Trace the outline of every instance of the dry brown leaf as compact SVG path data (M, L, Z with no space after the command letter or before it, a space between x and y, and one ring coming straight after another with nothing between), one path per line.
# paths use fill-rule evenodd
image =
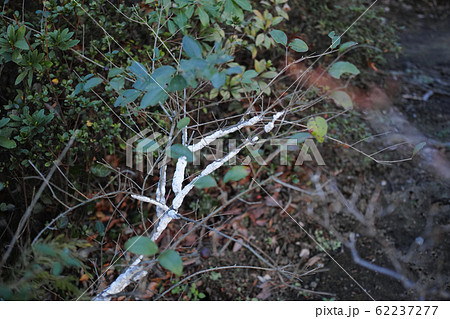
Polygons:
M305 267L309 267L313 266L313 265L321 260L321 256L317 255L315 256L308 260L308 261L305 266Z
M282 202L279 200L274 197L276 196L269 196L271 197L267 197L265 201L265 204L270 207L283 207Z
M271 289L269 281L267 281L258 286L263 290L256 296L259 300L266 300L270 298L271 296Z
M256 223L256 225L261 226L265 226L267 223L267 219L260 219L262 220L257 220Z
M89 280L89 276L87 274L83 274L79 279L79 282L84 282Z
M237 252L238 250L242 248L242 239L238 239L237 243L236 241L233 247L233 252Z
M157 291L158 282L150 282L147 287L144 295L141 296L142 299L149 299L153 297Z

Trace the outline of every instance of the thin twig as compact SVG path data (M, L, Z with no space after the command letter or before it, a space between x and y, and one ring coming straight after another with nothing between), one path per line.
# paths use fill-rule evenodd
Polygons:
M350 236L349 241L346 246L351 250L353 261L358 264L370 270L389 276L395 279L400 281L407 290L415 286L415 284L403 275L396 272L390 269L379 266L369 262L365 260L360 257L357 251L356 246L355 234L351 232Z
M24 214L21 219L14 235L0 263L0 269L3 267L10 255L20 235L34 208L41 196L46 187L49 185L49 181L52 177L55 172L57 167L65 156L68 151L74 142L76 138L78 131L75 131L68 143L54 163L53 166L44 181L35 195L32 201Z

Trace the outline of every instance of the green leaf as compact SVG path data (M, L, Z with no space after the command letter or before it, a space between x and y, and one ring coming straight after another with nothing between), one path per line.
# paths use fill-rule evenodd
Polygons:
M108 78L114 77L115 76L121 73L122 73L122 69L118 68L113 68L109 70L108 74Z
M87 92L92 88L102 83L102 79L98 77L95 77L91 78L85 83L83 88L85 92Z
M178 276L181 276L183 268L183 265L182 260L178 253L174 250L167 250L165 251L159 255L158 260L161 266L165 268L173 273Z
M194 12L195 6L187 6L186 8L185 6L184 14L185 14L187 19L190 19L192 16Z
M277 76L278 74L278 72L272 71L268 71L261 74L262 79L263 78L266 78L271 79Z
M64 49L66 50L76 45L81 41L79 40L71 40L67 42L66 41L65 47Z
M75 88L74 93L76 95L78 95L80 93L84 86L84 83L78 83Z
M337 47L340 43L341 41L341 37L336 35L335 36L335 31L331 31L328 35L331 39L332 42L331 47L333 49Z
M217 182L216 181L212 176L208 175L200 178L194 183L194 186L199 189L208 188L217 186Z
M236 66L228 68L225 72L227 75L238 74L242 73L242 68L239 66Z
M275 26L282 22L284 18L283 16L278 16L276 17L272 20L271 26ZM277 12L280 13L278 14L282 13L286 14L287 13L282 10ZM279 7L276 7L276 9L279 9ZM289 20L288 18L287 20Z
M162 90L159 86L155 86L157 87L154 87L145 94L142 99L140 104L140 108L143 109L148 107L149 106L154 106L158 104L159 102L163 103L168 97L167 93Z
M16 147L17 146L16 142L4 136L0 136L0 147L6 148L8 149L12 149Z
M311 138L311 134L309 133L304 132L300 132L286 138L289 139L296 139L297 141L297 143L303 143L306 139Z
M418 144L417 144L414 149L413 152L412 156L414 157L416 154L426 146L426 142L422 142Z
M243 9L249 11L253 10L252 9L252 7L249 1L245 0L232 0Z
M4 127L6 124L10 122L10 118L5 118L7 117L0 119L0 128Z
M180 129L181 129L187 126L190 122L190 118L189 117L185 117L181 119L177 124L177 128Z
M207 26L209 25L209 17L208 15L202 7L198 7L197 13L199 17L201 24L206 27Z
M29 46L25 39L26 38L20 38L22 39L18 39L14 44L14 47L25 50L29 50Z
M319 143L322 143L327 132L327 126L328 128L327 122L325 119L319 116L318 116L311 118L307 123L307 127L310 131L312 135L316 138Z
M68 251L64 250L63 251L59 253L59 254L63 261L66 265L75 267L79 267L81 266L81 262L77 259L70 256Z
M224 7L224 15L223 15L225 19L229 19L233 21L235 20L239 20L239 21L243 20L244 16L244 14L242 10L236 2L232 0L225 0Z
M141 64L137 62L133 61L131 65L128 69L130 71L137 77L139 77L143 79L145 79L149 78L149 75L146 68Z
M100 164L94 164L91 168L91 173L98 177L105 177L109 175L112 171L111 169L104 165Z
M23 38L25 35L26 31L26 27L24 26L20 26L17 31L17 35L16 33L17 38Z
M247 84L251 84L252 83L252 79L258 75L258 73L254 70L249 70L245 72L244 73L242 77L242 82Z
M137 236L130 238L125 244L124 248L128 251L135 254L142 255L151 256L149 255L154 255L158 252L158 248L157 246L150 238L142 236Z
M33 76L33 72L28 72L28 77L27 82L29 87L31 87Z
M339 79L343 73L350 73L356 75L360 73L356 66L351 63L342 61L341 61L334 63L328 71L331 76L337 79Z
M61 263L59 262L54 262L52 268L52 273L54 276L58 276L62 273L63 269L63 267Z
M168 26L169 31L171 34L175 34L177 30L177 28L175 24L172 20L168 20L167 24Z
M249 171L248 167L244 166L234 166L234 167L227 171L227 172L224 177L223 182L226 183L230 181L238 181L248 176L249 172Z
M287 45L287 37L285 33L283 31L279 30L272 30L270 33L270 34L275 41L276 42L285 46Z
M330 98L333 99L336 104L343 107L346 110L348 110L352 108L353 107L353 103L351 98L346 92L342 91L335 91L330 94Z
M308 46L307 45L303 40L297 38L293 40L289 45L294 51L299 52L305 52L309 50Z
M167 91L171 92L180 91L186 88L187 88L188 84L184 77L181 75L176 75L171 81L167 89Z
M0 182L0 191L2 191L4 189L5 185L4 183Z
M123 91L122 90L121 95L117 100L114 106L125 105L133 102L140 96L141 92L137 90L132 89L128 89L128 90Z
M340 53L351 47L358 44L356 43L358 42L351 41L350 41L343 43L339 48L339 53Z
M103 235L105 231L105 227L103 223L101 221L97 220L95 224L95 227L97 231L100 235Z
M20 75L16 78L15 85L17 85L21 82L22 82L25 77L27 76L28 72L27 68L26 70L19 74Z
M94 74L89 74L87 75L82 78L84 82L85 81L86 81L91 78L94 77Z
M208 68L208 63L203 59L192 59L188 60L182 59L180 63L180 66L181 70L186 71L184 72L192 71L196 70L197 71L203 70Z
M125 83L125 79L121 77L116 77L118 78L113 78L110 82L110 86L117 92L118 92L123 88Z
M185 156L186 157L188 162L193 162L193 153L186 147L180 144L174 144L176 145L172 145L169 149L169 153L168 155L169 157L177 159L183 156Z
M226 80L226 75L222 72L218 72L220 73L215 73L211 78L211 82L213 86L213 87L217 89L221 87L225 84Z
M202 50L200 44L190 36L184 36L182 41L183 47L183 49L189 57L194 58L202 58Z
M180 29L181 30L185 28L188 22L188 18L186 14L190 13L190 12L189 8L185 9L186 10L179 12L173 19L173 20L175 23Z
M37 253L54 257L57 256L57 253L50 245L46 244L39 243L32 246Z
M20 64L23 60L24 59L22 55L20 50L14 50L11 55L10 60L11 61L15 62L16 64Z
M259 46L263 43L265 38L265 34L263 33L259 33L261 34L258 34L255 41L255 45L258 47Z
M159 144L155 141L149 138L145 138L139 140L137 145L135 149L136 152L144 152L146 153L153 152L159 148Z
M172 80L172 75L177 71L171 66L161 66L154 71L151 76L150 83L154 83L157 82L160 86L164 87L164 85L168 83Z

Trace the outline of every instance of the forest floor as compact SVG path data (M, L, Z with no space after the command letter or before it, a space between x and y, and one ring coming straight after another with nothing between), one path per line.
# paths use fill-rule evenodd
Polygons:
M175 246L182 257L184 268L180 278L158 266L152 267L148 276L112 299L163 300L418 300L450 299L450 133L450 4L430 6L431 1L394 0L379 0L377 5L386 9L386 17L400 26L399 40L403 50L399 56L388 56L385 65L368 65L364 75L356 77L348 87L356 108L329 122L327 140L317 145L326 165L321 167L312 161L300 166L271 164L266 167L257 166L246 179L200 190L196 188L187 196L182 216L205 223L210 229L200 227L191 232L194 224L181 219L172 221L157 242L160 251L167 248L183 235L190 234ZM101 191L113 190L113 196L86 202L75 213L60 219L48 238L79 239L84 245L74 247L85 266L69 270L76 285L84 291L80 299L90 299L114 281L135 255L121 252L128 237L152 229L150 219L154 210L150 205L138 204L110 183ZM60 212L51 205L35 216L30 235ZM345 138L357 134L356 140L342 140L350 145L364 136L371 135L356 145L360 152L333 141L332 136ZM206 117L227 118L229 109L217 105ZM375 158L383 161L410 159L389 164L376 163L366 155L383 149ZM119 155L109 155L104 159L113 167L120 167ZM330 115L325 101L310 112ZM73 168L73 175L87 176L90 172L86 167ZM67 298L49 291L42 299L57 300ZM354 255L356 251L372 270L359 265ZM144 185L143 176L127 170L136 181ZM221 204L223 209L210 219L204 218ZM148 185L156 185L160 176L155 175L148 178ZM411 156L415 146L426 144L415 156ZM353 235L357 238L352 252L349 245ZM263 185L258 185L267 177L272 180ZM242 195L249 186L254 187L248 194ZM379 272L390 271L393 277ZM212 232L212 228L229 237ZM93 189L85 198L93 196ZM177 280L183 280L176 289Z
M260 190L247 200L257 202L251 206L241 203L233 206L221 214L222 218L231 217L230 227L238 234L245 234L251 245L265 252L267 258L295 273L299 274L302 280L300 285L285 282L273 273L249 269L236 269L213 272L193 279L186 288L203 292L208 300L318 300L333 298L337 300L393 300L448 299L450 290L450 249L449 227L450 223L450 95L450 52L450 20L429 10L424 12L411 6L390 7L392 18L405 27L400 36L403 53L397 58L391 57L388 63L377 70L384 78L384 85L371 87L366 93L366 100L372 101L358 110L373 135L390 132L372 141L379 149L403 142L413 145L426 141L426 147L410 161L386 165L378 164L351 150L329 147L324 155L326 168L306 167L297 174L301 181L318 174L334 184L335 198L328 193L317 196L304 195L277 184L266 188L304 229L302 229L270 200L258 201L266 195ZM209 258L195 258L188 269L191 271L215 267L258 263L257 258L236 243L223 248L224 240L205 237L199 246L213 253ZM357 248L361 257L374 264L391 269L400 270L421 288L414 290L406 289L399 281L360 266L353 261L350 251L318 224L315 216L326 216L337 231L343 234L353 232L358 236ZM355 221L344 205L350 205L366 216L373 216L375 223L375 232L368 236L366 227ZM388 149L389 157L409 157L412 150L400 146ZM305 231L312 233L323 247L328 248L329 255L323 252L308 236ZM182 293L168 298L187 299L186 295ZM349 201L337 205L342 195Z

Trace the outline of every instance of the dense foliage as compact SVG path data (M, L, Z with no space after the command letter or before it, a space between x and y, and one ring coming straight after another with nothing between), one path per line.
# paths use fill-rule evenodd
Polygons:
M379 63L383 60L381 52L398 52L392 27L374 10L365 15L341 40L339 36L367 6L367 1L355 0L341 4L326 0L302 1L273 0L261 1L238 0L108 1L45 0L32 2L22 10L21 3L5 1L1 15L0 61L1 83L0 140L0 225L7 229L1 237L2 249L6 246L42 180L71 138L76 139L59 169L61 173L43 194L34 208L32 218L9 262L12 268L1 271L0 296L5 299L51 299L48 290L56 293L59 299L70 299L79 296L81 287L80 272L94 279L94 271L80 253L94 244L87 239L105 234L105 224L92 216L93 208L99 201L88 201L68 217L63 218L32 246L31 241L53 217L87 199L100 190L109 191L117 189L121 182L110 172L125 162L125 143L138 129L149 128L153 131L170 131L170 125L165 116L173 111L162 106L170 103L203 111L204 122L213 121L215 116L230 117L245 112L252 97L261 93L270 98L289 84L289 79L278 82L279 87L268 86L288 60L297 59L308 53L325 51L330 45L339 55L359 43L366 47L350 56L349 62L335 63L329 74L335 78L359 73L369 63ZM304 123L320 143L328 130L322 116ZM244 167L236 166L221 178L224 183L244 178L249 173ZM345 108L351 107L349 96L342 92L330 97L334 103ZM187 154L180 144L174 144L171 149L174 159ZM199 181L198 189L217 185L216 179L210 177ZM189 119L174 113L179 131L189 124ZM322 93L318 90L304 96L305 101L312 100ZM111 229L108 236L116 241L121 230ZM207 210L213 200L206 195L201 199ZM135 211L131 221L140 221L140 215ZM159 263L167 265L167 251ZM207 110L218 107L214 115Z

